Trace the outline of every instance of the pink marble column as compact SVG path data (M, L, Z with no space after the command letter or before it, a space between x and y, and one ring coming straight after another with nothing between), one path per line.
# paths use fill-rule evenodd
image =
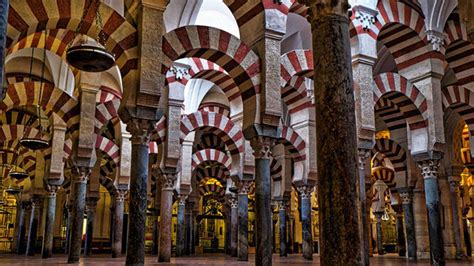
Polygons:
M162 190L160 212L160 241L158 262L170 262L171 254L171 248L172 242L171 236L172 232L171 228L172 220L172 213L173 195L174 183L176 179L176 173L167 173L162 175Z

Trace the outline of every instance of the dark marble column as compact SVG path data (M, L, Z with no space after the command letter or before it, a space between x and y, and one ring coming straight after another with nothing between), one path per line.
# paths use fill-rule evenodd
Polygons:
M71 234L70 247L68 259L68 263L78 263L81 255L83 224L85 205L86 196L87 180L90 174L90 168L76 168L77 172L75 174L76 176L74 181L73 179L74 188L73 193L74 199L72 203L73 205L72 217L71 226Z
M303 250L303 257L307 260L313 260L313 241L312 234L311 211L311 197L314 187L306 185L301 185L296 188L300 194L301 202L301 216L302 228Z
M383 244L383 234L381 220L383 213L377 212L378 213L374 213L376 217L376 233L377 245L378 255L383 255L385 254Z
M359 179L357 180L358 186L358 207L359 221L358 221L360 237L360 248L362 263L362 265L367 266L369 265L369 219L367 205L366 182L365 171L366 166L366 162L370 154L370 151L366 149L359 149L358 152Z
M185 236L186 238L185 229L185 214L186 208L185 210L187 195L179 195L178 204L177 222L176 239L176 255L177 257L182 256L184 255L185 243Z
M407 248L407 257L411 260L416 260L417 258L416 233L415 235L415 224L413 210L413 189L409 187L401 188L398 189L400 196L402 200L402 204L405 222L405 228Z
M147 199L147 187L149 156L149 139L153 124L149 121L136 119L132 119L127 124L127 130L131 135L132 150L131 161L131 174L130 183L128 237L126 260L126 265L144 265L145 255L145 237L146 221Z
M231 225L230 208L227 203L223 206L223 212L225 223L225 234L224 249L226 254L231 255L231 250L230 246L231 238Z
M248 193L252 183L252 181L239 181L238 208L238 244L237 251L238 255L237 256L239 261L248 261Z
M158 262L170 262L171 254L171 235L172 213L173 195L174 183L176 179L176 173L167 173L162 175L162 193L160 209L160 241Z
M25 254L26 250L26 243L25 239L26 239L25 235L26 231L26 220L27 216L26 213L29 208L30 208L31 204L30 202L22 201L20 210L18 228L17 253L19 255Z
M280 246L280 257L287 257L287 232L286 211L288 207L289 203L288 199L283 199L278 201L279 213L279 232L280 240L279 238Z
M469 257L473 256L472 255L472 246L470 237L469 228L467 222L467 215L469 211L469 207L463 207L462 211L462 215L463 235L464 241L466 248L466 255Z
M291 215L289 215L289 217L288 238L289 247L288 250L289 254L292 254L297 252L298 251L294 250L294 217Z
M416 165L421 169L421 173L424 179L424 183L425 197L428 216L428 221L430 245L430 251L431 263L434 265L445 265L444 250L443 237L441 223L441 209L438 180L438 173L439 159L419 160Z
M312 25L313 47L313 59L315 63L314 90L314 95L316 110L316 136L318 175L318 190L320 229L320 265L361 265L360 236L358 225L358 211L355 207L356 197L356 182L358 178L356 125L353 87L351 51L349 35L348 2L341 0L322 0L311 2L309 17Z
M28 239L26 253L27 256L34 256L36 248L37 234L39 222L41 199L36 197L35 197L31 199L31 212L29 228L28 233Z
M230 244L231 254L232 257L237 257L238 235L238 199L233 197L229 199L231 210L231 238Z
M94 226L94 222L97 205L98 198L92 197L87 197L86 200L86 206L87 218L86 229L85 252L84 252L86 256L88 256L92 255L93 236Z
M403 211L402 206L398 206L394 208L396 211L396 222L397 242L397 247L399 256L404 257L406 256L406 252L404 226L404 222Z
M461 259L463 256L463 252L461 236L461 227L460 202L460 176L449 176L450 191L451 205L451 209L453 220L453 227L456 249L456 259Z
M115 202L114 212L113 217L114 224L114 228L112 240L112 258L116 258L120 256L122 252L123 226L124 206L125 197L127 192L126 190L116 190L114 198Z
M153 256L158 254L159 242L159 223L158 219L160 211L159 209L161 198L161 187L160 180L157 179L155 183L156 184L156 188L154 201L153 218L153 235L152 252Z
M46 196L47 200L47 204L45 224L43 236L42 258L49 258L52 256L53 240L54 238L53 233L56 211L56 194L59 187L54 185L47 185L47 194Z
M69 254L71 240L72 222L72 206L71 202L68 202L67 207L67 212L66 231L66 242L65 251L64 249L65 254Z
M255 213L256 233L255 237L256 243L256 247L255 264L263 266L272 265L272 220L271 197L271 183L270 168L271 150L275 142L274 139L267 137L259 136L251 139L251 145L254 151L255 163L255 185L256 189L255 196Z
M188 256L192 254L192 249L194 241L193 242L194 235L193 228L194 230L193 223L193 214L194 202L190 202L189 199L186 204L185 217L185 234L186 232L185 240L185 244L184 255L188 255Z

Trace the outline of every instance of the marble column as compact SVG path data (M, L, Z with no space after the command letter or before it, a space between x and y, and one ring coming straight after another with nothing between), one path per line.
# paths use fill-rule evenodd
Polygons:
M186 238L185 229L185 212L186 200L188 196L189 195L179 195L178 204L177 220L176 241L176 255L177 257L182 256L184 255L185 243L185 236Z
M43 237L42 258L50 258L52 255L53 243L54 237L53 232L56 213L56 194L59 187L55 185L47 185L47 196L46 194L47 202L46 216Z
M86 210L87 214L86 231L86 236L84 252L86 256L88 256L92 255L93 236L94 226L94 222L97 205L98 198L92 197L87 197L86 200Z
M289 250L288 248L289 254L297 253L296 252L298 251L294 250L294 219L293 215L290 214L288 218L289 218L288 236Z
M448 182L449 180L450 187L451 209L453 220L453 227L456 249L456 259L461 259L464 253L462 244L461 235L461 231L462 223L461 225L460 196L460 176L450 176Z
M469 211L469 207L464 207L462 210L462 216L463 234L464 241L466 248L466 255L469 257L471 257L472 253L472 246L470 237L469 228L467 222L467 215Z
M231 211L230 210L231 216L231 235L230 240L231 238L230 244L231 256L233 257L237 257L238 234L238 199L234 197L230 198L229 199L229 200Z
M289 204L289 200L287 199L283 199L278 201L279 213L279 232L280 240L279 238L280 246L280 257L287 257L288 252L287 251L287 220L286 222L287 209Z
M396 222L397 242L397 248L399 256L404 257L406 256L406 251L405 242L406 244L404 229L404 222L403 211L402 206L398 206L394 209L396 209Z
M252 181L240 181L239 183L238 202L239 206L238 207L238 244L237 251L238 255L237 256L239 261L248 261L248 194Z
M361 265L360 235L358 226L358 220L356 185L358 178L356 126L351 57L351 48L349 36L348 2L341 0L321 0L319 1L310 1L309 17L312 25L313 47L313 61L316 62L314 72L318 74L314 76L314 95L316 110L316 136L318 175L318 191L320 227L320 265Z
M401 188L398 189L402 202L403 211L405 223L405 229L407 248L406 246L407 253L407 257L411 260L416 260L417 258L416 233L415 235L415 224L413 210L413 189L409 187Z
M27 216L26 213L29 208L31 203L26 201L22 201L20 210L18 228L17 253L19 255L25 254L26 250L25 234L26 232L26 220Z
M161 196L161 187L160 180L157 178L155 182L155 195L154 199L153 220L153 235L152 252L153 256L158 254L159 242L159 223L158 219L160 211L159 206L160 206Z
M269 137L259 136L251 139L251 145L254 151L255 165L255 185L256 189L255 196L255 227L256 234L254 239L256 240L256 251L255 264L264 266L272 265L272 220L271 197L271 183L270 168L271 150L274 145L275 140Z
M378 255L383 255L385 254L383 244L383 234L381 220L383 213L379 212L375 213L374 213L376 217L376 233L377 245Z
M84 216L86 195L87 181L91 171L89 168L82 167L80 168L76 168L77 171L74 178L73 182L74 188L73 193L74 195L72 216L71 227L71 234L68 261L68 263L78 263L80 258L81 253L83 229L83 222Z
M152 129L152 123L146 120L132 119L127 124L127 130L131 135L132 150L130 174L129 218L128 229L128 238L126 260L126 265L144 265L145 255L145 237L146 221L147 199L147 184L148 176L149 154L149 143L150 133Z
M71 239L72 221L72 206L71 202L68 202L67 207L67 212L66 231L66 244L64 252L65 254L69 254Z
M184 255L188 255L188 256L192 254L192 248L194 244L194 234L193 229L194 231L193 222L193 214L194 202L190 202L189 199L186 204L185 217L185 235L186 233L185 240L185 244Z
M39 223L40 209L41 199L34 196L31 200L31 212L29 228L28 233L28 237L26 253L27 256L33 256L35 255L37 236L37 232Z
M124 204L125 198L127 191L125 190L116 190L114 198L115 202L114 212L113 217L114 225L113 229L112 246L112 258L118 258L122 253L123 224L124 208Z
M444 253L443 234L441 223L441 208L439 191L438 176L437 178L438 173L439 159L430 159L428 160L417 161L417 165L420 169L424 180L424 186L426 205L428 216L428 221L431 263L434 265L444 265L445 263Z
M362 265L367 266L369 265L369 219L367 205L366 182L365 170L366 166L366 162L370 154L370 150L364 149L358 149L358 165L359 169L358 190L358 205L359 221L358 221L360 237L360 248L362 263Z
M167 173L162 175L162 190L160 210L160 241L158 262L170 262L171 254L171 235L172 213L173 195L174 183L176 179L176 173Z
M296 188L300 194L301 200L301 216L302 228L303 250L303 257L307 260L313 260L313 240L312 233L311 210L311 196L314 189L312 186L306 185L301 185Z

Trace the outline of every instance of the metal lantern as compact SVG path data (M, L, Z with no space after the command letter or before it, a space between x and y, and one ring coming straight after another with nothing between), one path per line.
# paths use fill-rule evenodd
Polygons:
M29 177L29 175L27 173L16 166L14 166L9 173L9 175L10 177L18 180L22 180Z
M5 188L5 192L13 196L17 195L22 191L17 187L12 186L8 187L6 190Z
M20 144L26 148L33 150L45 149L46 148L49 146L49 142L46 140L45 140L38 138L23 138L20 140Z
M66 59L69 64L74 67L82 71L91 72L102 72L107 70L111 68L115 63L115 59L114 55L110 53L101 45L97 41L97 43L83 35L78 35L72 46L67 50L66 55Z

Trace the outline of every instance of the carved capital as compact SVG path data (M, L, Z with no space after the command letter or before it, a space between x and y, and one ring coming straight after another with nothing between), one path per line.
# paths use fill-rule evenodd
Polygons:
M270 159L272 155L272 154L271 150L275 144L275 139L269 137L261 136L257 136L250 141L250 143L254 151L253 155L254 155L255 159Z
M55 198L57 195L57 191L59 190L59 186L50 184L46 184L46 196L49 198Z
M81 167L77 166L72 168L72 172L75 177L75 180L73 180L77 183L87 183L87 181L91 173L91 169L87 167Z
M186 201L188 197L188 195L180 194L179 193L178 198L179 202L177 203L181 206L185 206L186 205Z
M314 188L313 186L305 185L301 185L297 187L297 189L300 194L302 199L310 199Z
M248 194L252 185L253 181L240 181L238 184L238 188L239 194L243 194L242 195Z
M283 200L278 200L278 207L279 211L286 211L288 209L289 205L289 203L290 203L288 199L281 199Z
M231 208L238 208L238 199L233 197L230 197L228 200Z
M446 35L444 33L433 30L427 30L426 32L427 36L427 40L431 42L434 51L441 51L441 48L444 44L445 37Z
M86 200L86 207L87 211L91 211L92 210L94 211L96 209L97 205L98 198L94 197L87 197Z
M162 190L173 190L174 188L174 182L176 181L177 177L176 178L176 173L165 173L167 174L162 174Z
M116 190L115 193L115 200L118 202L123 202L125 200L126 194L129 192L126 190Z
M348 18L348 10L350 7L348 0L302 0L306 5L310 7L310 11L309 18L316 18L331 15L336 15Z
M400 197L402 200L402 204L411 204L413 201L413 190L410 188L401 188L403 189L399 189L399 193Z
M33 208L37 208L41 207L41 198L39 197L34 196L36 197L31 198L30 203L31 201L31 207Z
M136 119L134 118L129 121L126 128L129 133L130 131L131 137L130 139L132 143L133 144L148 145L150 140L151 131L153 130L153 124L150 120Z
M421 171L421 175L422 175L424 179L431 178L437 178L438 173L438 169L440 160L438 159L430 159L426 160L418 161L416 164Z
M366 161L370 155L370 150L366 149L358 149L358 163L359 169L365 169L365 165Z

